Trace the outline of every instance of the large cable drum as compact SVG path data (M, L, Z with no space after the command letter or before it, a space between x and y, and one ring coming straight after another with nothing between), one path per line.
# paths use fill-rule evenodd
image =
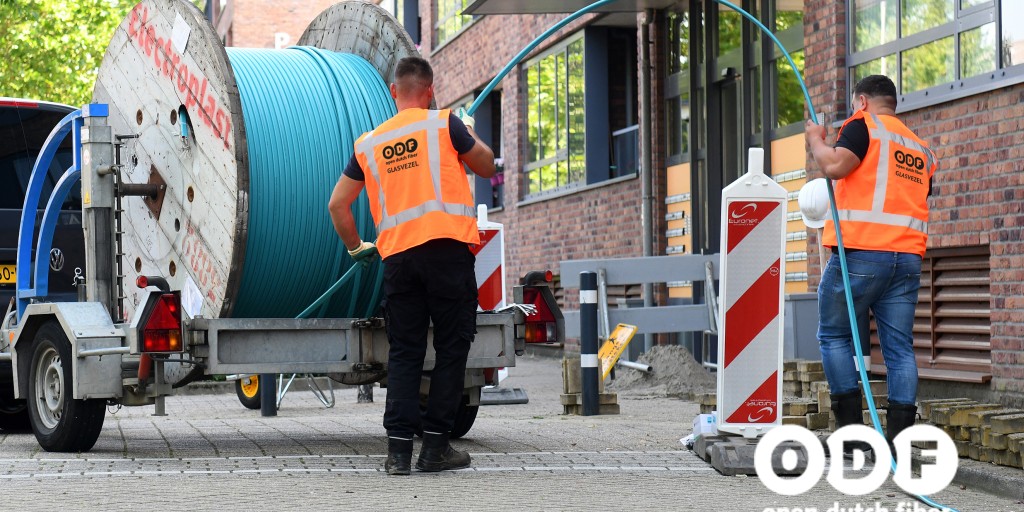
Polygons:
M99 71L92 101L110 104L109 124L120 138L121 180L126 183L153 183L167 186L156 198L125 197L122 204L122 263L126 295L124 308L130 316L142 294L132 284L138 275L165 276L173 289L181 289L187 313L209 317L291 317L304 309L352 264L332 227L326 207L331 190L352 151L351 140L391 115L393 107L384 84L391 80L398 59L419 53L397 21L378 6L359 1L341 2L320 13L303 34L297 48L282 50L225 49L212 26L193 4L180 0L145 0L134 7L115 32ZM317 313L321 316L362 316L379 301L379 263ZM356 215L363 239L375 239L364 198Z

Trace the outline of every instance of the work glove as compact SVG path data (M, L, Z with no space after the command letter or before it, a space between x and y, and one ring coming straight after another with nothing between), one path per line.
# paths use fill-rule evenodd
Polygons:
M357 262L361 262L370 258L377 254L377 248L372 242L361 241L359 245L356 249L348 250L349 255Z
M457 113L457 115L459 118L467 127L475 130L475 121L473 117L467 112L465 108L460 107Z

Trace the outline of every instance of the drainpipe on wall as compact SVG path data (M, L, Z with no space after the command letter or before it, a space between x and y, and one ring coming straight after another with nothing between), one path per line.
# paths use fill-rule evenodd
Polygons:
M639 58L640 76L640 117L641 191L642 195L641 214L642 248L644 257L654 256L653 237L654 226L653 211L653 175L652 140L653 124L651 103L650 24L654 19L654 11L648 8L644 13L640 28L640 54ZM653 306L653 284L647 282L641 286L645 308ZM654 343L653 334L644 334L644 352L650 351Z

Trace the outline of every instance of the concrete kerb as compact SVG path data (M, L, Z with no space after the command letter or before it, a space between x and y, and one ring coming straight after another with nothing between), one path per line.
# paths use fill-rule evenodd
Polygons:
M1019 468L998 465L961 458L954 479L954 485L959 485L994 495L1017 500L1024 500L1024 472ZM929 462L915 455L915 468L922 462Z

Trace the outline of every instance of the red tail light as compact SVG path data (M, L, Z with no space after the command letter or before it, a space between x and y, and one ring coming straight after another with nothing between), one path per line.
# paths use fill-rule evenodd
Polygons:
M180 296L176 293L168 293L160 295L143 327L143 352L179 352L183 350L181 324L181 313Z
M525 317L525 342L530 343L558 343L556 318L543 296L540 289L535 287L524 287L523 296L524 303L535 305L536 313Z

